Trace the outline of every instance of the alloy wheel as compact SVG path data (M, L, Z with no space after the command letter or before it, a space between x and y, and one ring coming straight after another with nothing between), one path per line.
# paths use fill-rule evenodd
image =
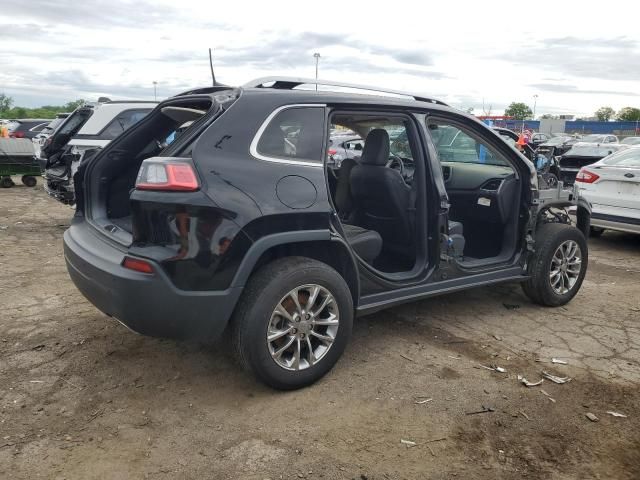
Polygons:
M327 353L335 341L339 326L339 312L336 300L329 290L317 284L309 284L294 288L283 297L277 305L271 315L266 337L269 351L273 360L282 368L295 371L307 369L319 362Z
M581 272L582 266L582 253L578 243L572 240L568 240L559 245L552 257L549 278L551 286L555 293L561 295L567 294L575 285Z

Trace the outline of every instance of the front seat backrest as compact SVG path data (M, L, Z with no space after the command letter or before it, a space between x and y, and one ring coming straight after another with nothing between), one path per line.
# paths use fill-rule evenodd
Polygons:
M353 223L366 229L375 230L382 236L384 245L405 247L414 243L413 221L411 207L411 189L397 170L385 167L389 157L389 137L387 131L383 129L373 129L367 136L362 156L359 163L353 167L351 174L351 190L355 206Z

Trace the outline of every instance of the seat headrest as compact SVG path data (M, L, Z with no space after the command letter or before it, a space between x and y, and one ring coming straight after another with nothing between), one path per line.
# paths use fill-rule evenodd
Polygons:
M389 136L386 130L378 128L370 131L366 137L362 154L359 164L364 164L382 166L386 165L389 159L390 147Z

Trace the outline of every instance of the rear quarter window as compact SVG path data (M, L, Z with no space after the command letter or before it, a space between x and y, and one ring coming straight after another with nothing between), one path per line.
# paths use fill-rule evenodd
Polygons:
M100 134L101 137L112 140L136 123L144 118L151 110L146 109L144 110L129 110L122 112L113 120L108 124Z
M287 160L322 163L322 148L324 132L324 109L320 107L291 107L277 113L267 125L260 135L254 154L260 158L270 160Z

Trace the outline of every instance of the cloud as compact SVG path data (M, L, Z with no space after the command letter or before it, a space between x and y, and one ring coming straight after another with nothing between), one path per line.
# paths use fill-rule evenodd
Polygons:
M610 90L581 89L573 85L550 83L536 83L534 84L530 84L529 86L538 90L561 93L570 93L587 94L606 95L635 96L640 96L640 93Z
M35 40L39 40L48 35L48 30L45 26L31 23L26 24L0 24L0 39L27 41Z
M625 37L595 38L562 37L542 40L538 43L508 54L503 59L516 64L539 67L546 75L550 71L564 74L569 77L592 78L611 80L628 80L640 78L640 44L636 41Z
M145 28L149 28L173 18L180 12L177 8L158 4L159 3L143 0L106 1L100 0L55 0L28 0L28 7L24 1L3 2L1 13L9 18L28 18L52 24L76 26L99 25L102 29L111 26Z

